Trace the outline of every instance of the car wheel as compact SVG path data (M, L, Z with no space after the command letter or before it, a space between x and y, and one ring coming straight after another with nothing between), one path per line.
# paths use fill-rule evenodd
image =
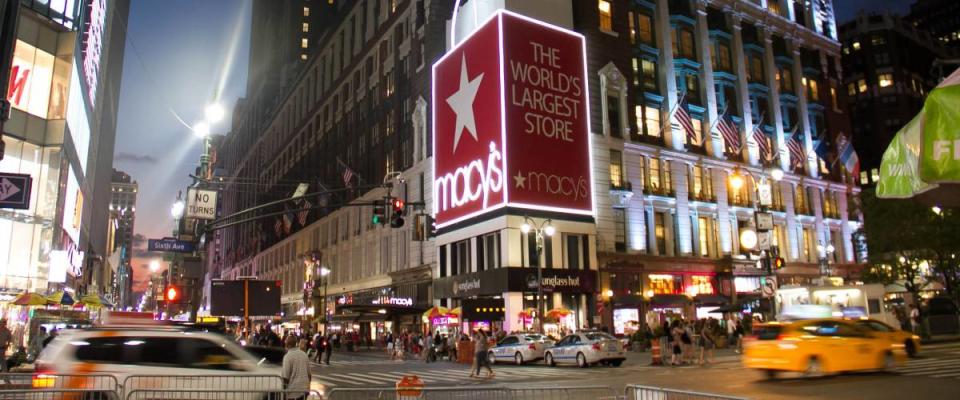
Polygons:
M806 368L803 373L804 377L811 378L819 377L823 375L823 370L822 365L819 359L815 357L811 357L808 362Z
M624 360L614 360L609 363L614 367L619 367L622 365L623 361Z
M551 353L547 352L545 356L545 364L551 367L555 367L556 365L555 361Z
M891 372L897 367L895 358L893 354L889 352L884 354L882 362L882 370L886 372Z
M767 369L769 370L764 370L764 374L768 380L775 380L778 376L778 372L777 370Z
M495 355L492 351L488 353L488 362L492 365L496 364L496 357Z
M916 345L912 339L907 339L904 344L905 346L905 351L909 357L913 358L917 356L917 352Z
M589 365L586 360L585 355L582 353L578 353L576 358L578 367L583 368L587 368Z
M523 365L524 361L522 354L520 352L516 352L515 355L514 359L516 365Z

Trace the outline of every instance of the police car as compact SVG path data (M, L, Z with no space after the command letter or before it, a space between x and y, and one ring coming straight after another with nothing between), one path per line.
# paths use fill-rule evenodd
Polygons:
M574 364L582 368L597 364L620 366L626 357L623 344L614 337L604 332L581 332L566 336L545 351L544 359L546 364L550 366L555 366L559 364Z
M489 350L488 355L488 359L492 365L497 362L512 362L517 365L521 365L527 362L543 359L544 351L553 344L552 340L540 334L531 333L529 334L517 334L509 335L500 340L496 345Z
M236 396L243 399L259 399L268 393L283 391L283 383L279 369L260 362L251 354L221 335L204 332L196 332L174 327L111 327L61 332L43 351L37 359L33 386L38 389L61 387L63 383L56 381L66 375L114 376L121 389L123 398L133 390L150 390L167 389L212 391L216 390L251 391ZM117 389L111 380L92 378L79 386L89 390L111 392Z

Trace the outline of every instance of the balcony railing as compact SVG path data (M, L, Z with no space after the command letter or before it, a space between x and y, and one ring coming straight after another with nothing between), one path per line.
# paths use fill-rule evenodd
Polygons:
M651 195L663 196L668 197L675 197L675 192L670 188L665 188L654 185L646 185L643 190L644 194Z
M749 198L743 197L730 197L728 202L730 206L745 207L752 207L753 205Z
M716 203L717 199L715 195L705 193L701 192L697 193L691 190L688 194L690 200L693 201Z

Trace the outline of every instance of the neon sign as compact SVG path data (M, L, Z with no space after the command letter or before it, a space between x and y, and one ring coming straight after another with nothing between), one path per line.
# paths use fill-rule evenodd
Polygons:
M83 46L83 68L84 76L87 86L87 93L91 106L95 105L96 94L100 69L103 35L106 22L107 7L106 6L106 0L91 0L88 7L89 11L86 31L84 32L85 40Z

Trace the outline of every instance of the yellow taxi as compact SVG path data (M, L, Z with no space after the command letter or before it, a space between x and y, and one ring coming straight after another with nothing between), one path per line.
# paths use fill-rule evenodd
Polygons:
M764 371L769 378L775 378L779 372L799 372L808 377L816 377L824 374L866 370L891 370L906 360L903 348L891 346L889 340L865 329L852 322L836 319L811 319L788 322L775 322L762 324L754 329L754 336L744 341L744 354L742 361L745 367Z
M878 337L885 338L890 342L892 347L902 348L909 357L914 357L920 352L920 337L910 332L897 329L875 319L865 318L851 321L857 325Z

